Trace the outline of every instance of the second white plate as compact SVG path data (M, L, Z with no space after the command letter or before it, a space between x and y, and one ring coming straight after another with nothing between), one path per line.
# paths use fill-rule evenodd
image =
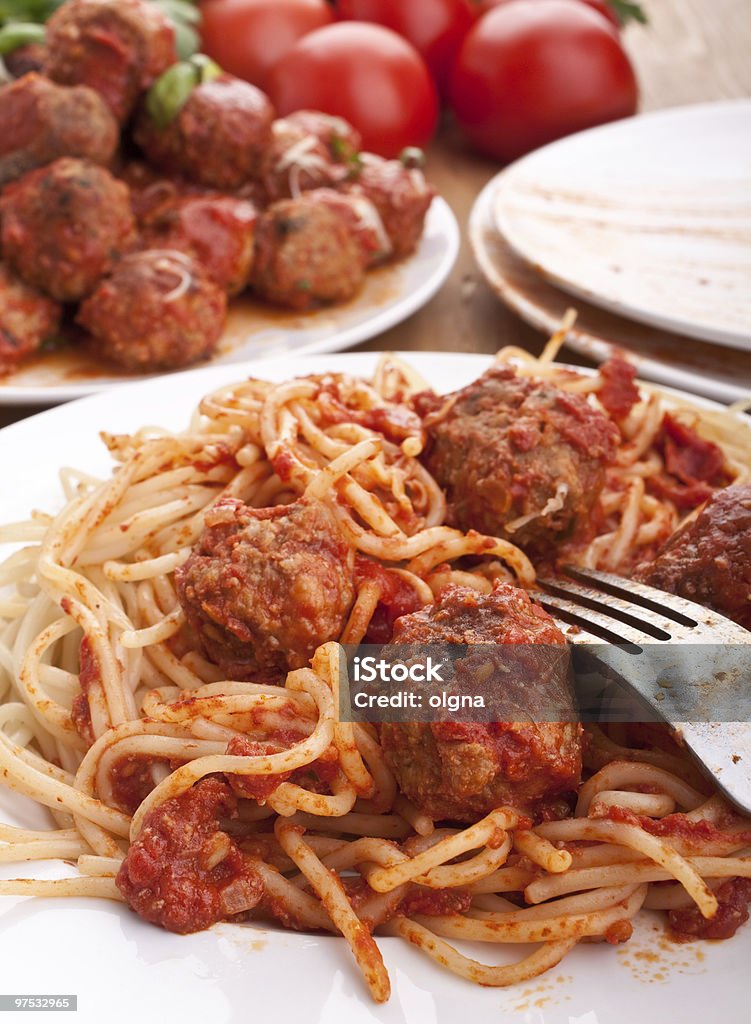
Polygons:
M716 343L751 349L751 99L660 111L590 130L547 146L511 166L499 176L495 210L498 227L513 249L543 275L576 296L638 321Z

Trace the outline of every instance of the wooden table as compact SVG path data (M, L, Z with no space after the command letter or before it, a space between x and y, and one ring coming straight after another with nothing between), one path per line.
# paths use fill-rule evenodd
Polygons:
M647 27L631 25L625 33L626 45L636 65L642 91L642 109L647 110L751 94L751 20L748 0L642 0L651 21ZM461 250L455 269L441 292L410 320L359 347L363 350L430 350L492 353L503 345L513 343L537 353L545 340L499 302L476 270L464 229ZM428 175L454 211L462 228L466 225L473 202L483 186L499 169L497 165L470 153L447 118L429 152ZM0 407L0 427L40 410L28 407Z
M643 110L751 95L751 12L748 0L641 0L650 20L648 26L631 25L625 32L625 44L635 64L641 88ZM429 153L428 169L430 178L453 209L463 229L462 248L453 274L440 293L409 321L359 347L363 350L402 349L493 353L504 344L516 344L538 353L545 339L501 304L477 271L464 229L476 196L491 177L498 172L498 165L472 155L447 123Z

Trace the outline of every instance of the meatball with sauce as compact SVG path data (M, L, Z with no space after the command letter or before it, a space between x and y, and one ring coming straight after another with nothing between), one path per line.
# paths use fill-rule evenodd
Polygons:
M373 203L364 196L342 193L326 187L306 193L306 197L309 202L325 206L340 218L350 229L358 243L363 263L366 269L379 264L389 259L393 251L390 239L386 232L380 216Z
M698 515L673 534L654 561L637 566L635 579L667 592L698 603L729 617L745 628L751 630L751 483L719 489L704 505Z
M48 52L45 72L54 81L69 85L87 85L101 95L119 122L127 120L140 94L165 70L177 60L174 29L171 22L156 5L140 0L70 0L62 4L47 22L46 33Z
M498 581L489 595L465 587L447 586L435 605L396 619L393 644L469 645L468 661L480 653L473 645L525 645L509 653L510 658L523 656L525 666L524 679L535 678L535 692L521 694L524 721L480 723L450 720L440 722L385 723L380 726L382 747L402 792L431 818L473 822L500 805L535 814L553 805L579 784L581 769L581 727L575 719L574 704L564 663L557 655L551 661L550 648L565 645L565 638L549 615L522 590ZM501 708L520 702L509 684L498 698ZM564 721L547 721L551 708L558 709Z
M178 113L165 125L158 125L144 104L136 120L134 138L150 162L170 175L182 175L204 186L220 189L237 189L258 176L264 151L269 146L274 111L266 95L254 86L224 73L195 87Z
M0 89L0 187L30 171L65 156L77 157L107 166L114 156L119 136L118 125L107 106L98 94L85 86L69 87L58 85L34 72Z
M362 244L349 216L342 216L341 211L320 200L316 192L307 192L297 199L282 200L272 205L261 217L258 224L252 286L261 297L280 305L299 310L305 310L321 304L346 301L354 296L362 285L365 274L365 261Z
M422 235L426 217L435 193L419 168L406 166L400 160L388 160L369 154L363 154L360 159L360 167L352 181L345 190L351 194L363 196L372 202L379 214L392 246L394 258L402 258L412 253L416 248Z
M612 422L580 396L568 393L546 382L517 376L511 369L496 367L462 390L442 399L428 394L416 397L416 408L425 415L424 424L429 439L424 464L446 491L452 525L509 539L523 547L543 548L575 535L586 527L591 511L604 483L606 466L614 457L619 434Z
M24 358L38 350L44 341L54 334L59 325L62 311L58 303L17 278L4 264L0 263L0 373L6 373Z
M224 328L226 312L226 296L203 272L191 258L177 251L150 250L129 255L119 262L111 275L103 280L80 308L76 321L92 335L91 347L98 355L128 370L144 372L184 367L208 357L215 348Z
M273 122L270 145L264 154L261 172L261 180L269 200L273 201L294 196L311 189L342 184L346 181L361 142L359 135L353 127L340 118L318 112L302 110Z
M135 233L127 186L116 180L105 168L73 158L63 158L34 171L6 187L0 205L2 220L2 251L7 262L27 283L64 302L78 301L91 292L97 282L135 242Z
M317 138L326 148L332 158L341 162L346 162L355 158L361 148L362 138L356 128L343 118L319 111L302 109L289 114L283 119L289 124Z
M141 239L148 248L177 250L192 256L203 269L211 280L230 295L238 294L247 286L253 262L255 230L259 214L256 206L248 200L224 195L195 195L166 199L141 218Z
M283 677L287 670L305 666L318 645L339 637L354 599L354 556L341 536L334 517L325 504L302 499L290 505L255 510L236 500L223 500L206 514L204 533L186 563L175 573L177 591L191 634L198 638L205 653L231 678L265 679Z

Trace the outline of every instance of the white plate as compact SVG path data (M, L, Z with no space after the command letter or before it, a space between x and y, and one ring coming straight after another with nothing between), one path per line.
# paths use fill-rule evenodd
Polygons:
M499 182L496 204L497 225L513 249L543 275L575 295L636 320L709 341L751 349L751 99L664 110L590 130L540 149L505 170Z
M544 277L514 252L498 229L495 216L496 194L502 174L491 180L476 199L470 215L468 233L474 256L484 277L497 296L525 321L548 336L557 330L568 308L574 305L577 312L576 324L566 334L565 345L598 364L624 351L642 378L678 387L720 402L729 403L751 399L751 350L731 349L635 322L580 299L575 300Z
M77 994L79 1024L125 1024L180 1021L184 1024L247 1024L254 1021L335 1024L456 1024L457 1020L538 1024L667 1024L680 1009L681 1024L706 1024L722 1005L724 1017L735 1024L747 1019L748 962L751 957L751 926L730 942L676 945L665 942L663 925L649 915L641 916L635 937L624 946L582 945L546 976L508 991L480 988L444 972L407 944L395 938L379 939L393 985L391 1001L381 1008L371 1003L343 940L228 924L191 936L175 936L148 925L122 906L85 899L48 900L4 898L0 900L0 991L24 994ZM0 431L0 472L7 483L0 500L1 520L24 518L31 506L54 508L63 500L55 476L60 465L73 464L95 473L107 473L110 463L96 432L132 430L147 422L175 429L185 426L191 409L205 392L249 373L281 381L291 374L289 362L279 360L237 367L213 367L172 377L168 389L159 379L133 385L40 414ZM470 382L489 365L488 356L422 353L406 356L437 389L446 391ZM334 371L369 374L378 356L352 354L301 360L294 365L294 373ZM44 827L44 814L28 801L0 788L0 819L31 827ZM59 876L69 869L51 862L43 866L2 865L0 877L14 877L34 868L42 878ZM466 947L480 959L497 956L492 946ZM29 1022L29 1014L11 1013L3 1021ZM525 952L518 947L507 954L516 959Z
M423 236L415 253L404 261L369 272L361 293L353 301L303 314L276 309L244 296L231 301L227 326L211 365L244 363L249 360L281 357L296 358L303 355L338 351L359 344L399 324L425 305L439 289L451 272L459 252L460 234L456 218L445 200L437 196L429 211ZM161 375L131 375L114 373L102 364L73 349L55 353L45 353L7 377L0 377L0 405L31 404L55 404L110 389L130 380L138 381Z

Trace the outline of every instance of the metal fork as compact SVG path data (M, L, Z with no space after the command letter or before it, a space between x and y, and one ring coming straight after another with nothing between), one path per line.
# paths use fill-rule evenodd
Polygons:
M564 576L538 580L544 592L536 595L538 602L563 625L569 641L580 650L589 649L601 669L648 708L650 718L668 722L720 790L745 813L751 815L751 632L721 615L695 603L632 580L589 569L566 567Z

